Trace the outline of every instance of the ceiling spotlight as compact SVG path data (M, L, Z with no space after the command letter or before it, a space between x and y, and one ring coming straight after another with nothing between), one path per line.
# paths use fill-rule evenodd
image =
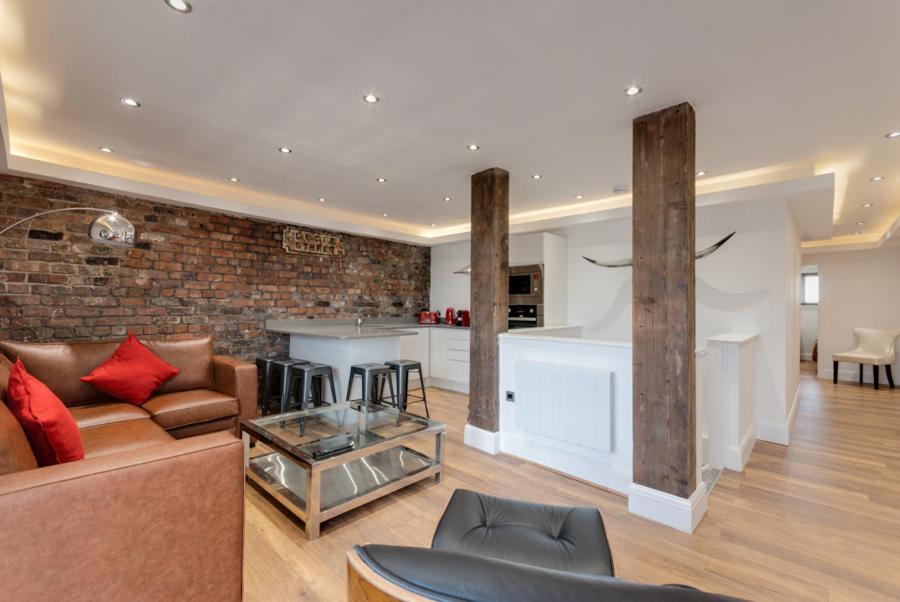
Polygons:
M612 191L616 194L622 194L627 192L628 191L628 187L626 186L618 185L613 187Z
M855 230L854 235L860 235L863 233L860 231L856 231Z
M452 200L451 197L447 196L446 195L443 199L444 202L450 202Z
M708 174L707 173L707 172L703 170L700 170L696 172L696 176L698 177L702 177Z
M185 0L165 0L165 3L171 8L176 11L180 13L186 14L192 12L192 7L190 3Z
M278 148L279 153L288 154L292 153L292 149L283 146Z
M900 138L900 131L892 131L885 135L886 138L892 139L896 138Z
M865 203L861 206L864 208L869 208L873 207L873 203Z
M642 92L642 88L640 86L632 85L624 89L624 93L628 96L632 97L637 95Z
M857 221L856 224L857 226L861 226L865 225L866 222L861 220L859 221Z
M387 182L386 178L382 177L378 177L377 180L378 183L385 183Z
M386 212L381 213L382 217L387 217L390 215Z
M321 203L325 203L326 201L327 200L323 197L324 198L320 198L317 200Z
M229 178L229 180L230 182L235 183L239 182L239 178L233 176Z
M532 179L537 180L541 179L542 177L540 174L536 173L531 176Z
M433 228L437 226L436 225L435 223L431 223L430 226L431 227Z
M467 148L470 151L475 151L479 150L480 146L476 144L473 143L468 145Z
M99 149L101 152L108 153L113 153L113 149L103 146L105 147L99 147Z
M119 101L124 105L133 108L141 107L141 103L137 100L133 98L129 97L123 97Z
M369 93L363 96L364 103L365 102L370 104L374 104L378 102L379 102L380 98L374 94L370 93Z
M870 181L877 182L881 181L885 178L882 176L876 176L871 178L870 177Z
M584 196L580 194L579 194L575 196L576 201L577 200L580 200L584 198Z

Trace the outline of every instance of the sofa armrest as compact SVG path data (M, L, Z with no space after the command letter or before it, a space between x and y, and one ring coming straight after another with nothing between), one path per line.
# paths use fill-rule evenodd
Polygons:
M0 565L3 597L12 600L152 600L179 599L240 601L242 591L243 515L244 474L241 444L231 433L213 433L87 460L23 471L0 477Z
M257 374L257 369L255 364L224 355L217 355L212 358L213 386L214 390L221 393L230 395L237 398L239 403L239 419L244 420L257 417L257 397L258 393Z

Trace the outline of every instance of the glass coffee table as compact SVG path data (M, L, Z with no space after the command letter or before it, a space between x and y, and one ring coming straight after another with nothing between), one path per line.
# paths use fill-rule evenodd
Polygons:
M246 475L305 523L305 533L309 539L317 539L322 522L428 477L441 478L442 452L446 428L445 424L399 411L392 407L345 402L332 405L241 421ZM255 454L251 454L250 441L263 442L254 449Z

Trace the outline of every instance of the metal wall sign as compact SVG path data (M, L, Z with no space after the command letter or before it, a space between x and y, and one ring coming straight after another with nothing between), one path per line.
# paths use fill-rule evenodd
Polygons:
M292 227L285 227L283 234L283 248L287 253L300 254L304 253L335 256L340 256L344 255L342 236L310 231Z

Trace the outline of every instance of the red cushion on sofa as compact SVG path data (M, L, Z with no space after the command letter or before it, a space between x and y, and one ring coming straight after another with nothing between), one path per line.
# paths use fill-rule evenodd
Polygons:
M128 339L115 350L110 358L81 379L117 399L137 405L143 404L157 388L170 379L179 374L180 370L164 361L137 340L133 334L129 333Z
M7 390L7 404L10 410L16 417L24 430L39 465L44 466L84 459L84 449L82 437L74 419L60 399L43 383L28 373L22 361L18 359L10 371Z

